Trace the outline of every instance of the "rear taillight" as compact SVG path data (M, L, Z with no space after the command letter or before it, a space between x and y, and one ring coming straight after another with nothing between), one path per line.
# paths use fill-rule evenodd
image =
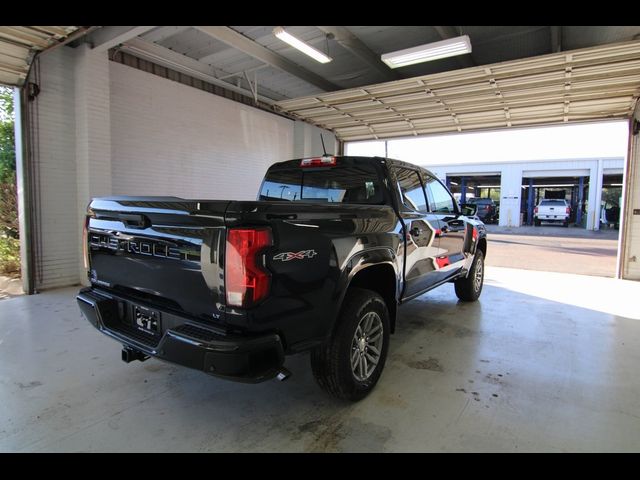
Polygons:
M314 167L331 166L335 166L337 163L336 158L332 156L322 156L324 157L305 159L301 160L300 167Z
M269 290L271 276L265 269L260 257L264 249L272 245L271 229L267 228L259 228L255 229L229 229L227 235L225 262L225 284L227 305L236 307L247 308L256 304L267 296Z
M534 214L537 214L538 212L538 207L535 207L534 210Z
M569 215L570 213L570 207L567 207L566 210L566 214Z

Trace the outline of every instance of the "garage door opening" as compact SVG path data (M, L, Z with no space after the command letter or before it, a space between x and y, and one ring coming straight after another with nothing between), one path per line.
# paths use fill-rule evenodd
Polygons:
M0 84L0 299L6 298L22 294L22 284L20 276L20 249L18 219L18 201L16 167L13 89Z
M589 175L582 176L544 177L539 178L523 177L521 201L521 212L523 219L523 225L534 226L539 226L563 224L562 220L566 217L566 226L573 227L586 228L588 205ZM536 215L536 207L544 206L543 201L550 204L550 200L566 201L569 211L568 215L564 212L558 212L558 220L541 221Z
M624 181L623 177L628 137L628 124L616 121L565 126L528 128L503 131L463 133L420 137L345 143L345 154L386 156L418 164L432 171L446 184L459 203L480 202L494 203L497 214L485 220L490 234L491 254L486 255L488 265L615 277L618 251L618 233L621 227L620 210ZM534 216L535 207L545 198L563 199L570 211L567 228L560 222L535 225Z

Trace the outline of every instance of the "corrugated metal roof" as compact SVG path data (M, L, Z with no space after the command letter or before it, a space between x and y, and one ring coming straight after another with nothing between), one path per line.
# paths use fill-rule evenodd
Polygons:
M462 69L277 102L276 106L284 112L323 128L332 129L341 140L346 141L387 138L426 134L518 126L549 124L600 119L629 117L640 92L640 41L636 41L564 52L526 59Z
M563 50L590 47L600 44L630 40L640 32L640 27L592 26L579 27L521 26L466 26L444 27L422 26L347 26L342 28L351 33L376 57L388 52L441 40L443 33L437 29L446 28L453 32L470 36L473 49L471 54L412 65L394 70L393 74L401 78L410 78L457 70L466 67L526 58L552 52L559 48ZM248 72L252 78L257 68L258 91L265 97L276 100L321 94L322 88L294 74L269 66L260 67L262 62L223 42L192 27L162 26L144 34L142 38L210 66L216 70L216 77L234 85L239 81L245 90L251 88L241 75L231 78L230 75ZM315 47L330 54L334 61L321 65L273 36L273 26L230 26L229 28L277 54L301 68L323 78L342 89L375 84L389 79L368 62L356 55L335 38L330 38L319 26L286 26L287 31ZM555 32L561 43L552 45Z
M19 86L23 84L29 69L30 62L37 51L45 50L63 40L69 35L78 30L79 26L0 26L0 83L15 86Z

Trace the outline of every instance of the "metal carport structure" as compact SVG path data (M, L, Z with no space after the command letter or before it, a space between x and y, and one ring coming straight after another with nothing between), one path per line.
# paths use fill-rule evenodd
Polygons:
M337 90L350 74L341 70L353 64L353 54L367 65L361 73L366 81L375 81L370 74L381 75L375 39L397 40L398 27L379 27L383 33L364 27L299 27L304 35L314 36L313 28L334 36L344 49L337 51L335 72L319 79L316 70L303 68L297 58L273 42L269 27L0 27L0 54L12 53L13 59L0 56L0 67L11 65L13 77L4 79L5 83L23 87L30 63L38 51L47 51L66 44L85 47L86 59L103 55L111 63L117 62L133 66L141 58L149 72L164 71L167 78L189 76L191 84L208 82L239 95L244 94L260 108L279 111L288 117L333 131L341 142L560 124L632 118L640 91L640 41L614 43L497 63L473 66L487 56L479 50L474 59L460 57L457 61L466 68L454 69L455 59L445 65L450 70L407 78L389 70L383 77L392 81ZM627 168L626 209L621 238L619 276L640 279L640 270L633 261L640 253L640 223L632 213L638 202L637 136L632 135ZM78 128L91 145L103 145L93 141L96 125L111 120L98 109L77 110L83 115L96 115L97 121L88 129L78 122ZM636 27L602 27L604 32L589 31L593 42L605 42L618 34L631 36ZM93 87L90 71L97 65L91 64L86 70L74 69L81 78L77 91L83 94ZM286 92L272 92L276 81L287 83L289 93L305 92L303 97L282 99ZM558 27L543 27L551 30L551 51L559 51ZM34 193L28 182L29 172L26 168L21 176L24 196ZM576 37L576 27L563 27L563 39ZM257 68L267 83L259 90L255 75ZM445 27L424 27L437 29L439 37L447 36ZM68 148L84 155L86 150L70 144ZM27 104L28 88L22 88L23 104ZM24 124L21 132L25 141L30 130ZM16 37L25 36L25 43L18 48ZM250 91L241 84L241 74L246 78ZM308 94L319 89L335 91ZM631 131L637 133L637 124L632 122ZM98 102L91 96L86 96L92 103ZM108 148L102 154L109 158ZM248 72L255 76L251 83ZM108 79L103 86L108 90Z
M630 119L629 149L624 190L623 215L618 256L617 277L640 280L640 270L637 261L640 245L640 209L635 208L640 198L638 163L638 98L640 94L640 40L545 55L527 59L473 67L295 99L277 102L276 107L290 115L323 128L333 130L341 141L375 140L452 132L461 132L620 119Z

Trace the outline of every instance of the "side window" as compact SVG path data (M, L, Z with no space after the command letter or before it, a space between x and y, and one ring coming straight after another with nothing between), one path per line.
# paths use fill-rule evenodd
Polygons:
M403 168L394 168L395 172L402 195L403 203L408 207L418 211L427 211L425 194L417 171Z
M446 188L436 179L434 177L425 175L425 185L431 211L437 213L455 213L454 200Z

